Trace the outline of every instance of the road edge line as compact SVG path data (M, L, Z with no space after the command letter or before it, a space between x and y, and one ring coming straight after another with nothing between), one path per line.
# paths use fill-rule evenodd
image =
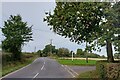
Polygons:
M70 73L69 69L66 69L68 68L63 65L60 65L66 70L67 70L68 73L72 75L73 79L75 76L71 71Z
M35 61L38 59L39 58L35 59L32 63L25 66L21 68L10 73L0 78L0 80L4 78L17 72L29 66Z
M72 69L66 65L66 67L77 75L80 75Z

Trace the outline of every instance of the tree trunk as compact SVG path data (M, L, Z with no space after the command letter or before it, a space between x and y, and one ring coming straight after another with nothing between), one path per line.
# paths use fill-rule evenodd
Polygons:
M106 40L106 46L107 54L107 58L108 62L114 62L113 54L112 47L112 43L110 41Z
M86 63L88 63L88 56L86 56Z

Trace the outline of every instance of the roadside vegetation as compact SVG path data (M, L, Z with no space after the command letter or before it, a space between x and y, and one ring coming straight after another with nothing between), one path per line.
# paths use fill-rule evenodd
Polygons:
M120 80L120 63L118 60L113 63L109 63L106 61L97 61L96 64L96 70L89 71L79 74L80 75L76 77L78 78L89 78L90 80L94 79L103 80L109 79L107 80L111 79L109 80L113 79L111 80Z
M79 74L80 75L76 77L78 78L82 78L80 79L85 78L89 78L89 80L91 79L92 80L92 78L96 79L94 78L98 79L99 77L97 76L99 76L96 70L92 70L94 71L89 71Z
M22 67L27 65L33 61L36 57L36 55L34 54L30 54L22 53L22 48L26 43L27 42L31 41L32 39L33 41L32 36L32 26L28 26L27 22L23 22L23 20L21 16L19 15L10 15L9 19L5 21L4 20L4 25L1 29L3 34L5 38L2 42L1 49L2 47L2 76L3 76Z
M7 54L3 54L3 59L2 63L3 61L2 68L2 76L4 76L11 72L12 72L21 68L33 62L38 56L37 54L33 53L23 53L22 56L23 58L19 61L15 61L9 60L12 58L10 56L12 55L8 53ZM6 58L7 58L7 59L6 60Z
M120 59L120 14L120 1L116 2L110 2L106 3L102 2L101 3L97 2L86 3L78 2L66 3L68 2L56 2L56 6L53 14L51 11L45 12L46 16L44 19L45 22L47 22L48 26L51 26L50 29L57 34L70 39L70 41L74 42L81 45L82 43L86 43L85 52L90 53L92 53L92 51L101 51L101 47L106 47L107 59L106 64L103 63L105 62L99 62L101 63L97 66L98 75L99 75L101 80L105 80L109 78L113 80L117 80L119 76L118 75L120 71L120 63L118 60L117 64L115 60L114 59L114 55L115 57ZM88 54L84 55L81 53L79 54L83 56L82 57L86 56L86 63L88 59ZM113 47L116 53L117 54L113 55ZM60 63L65 63L68 61L63 61ZM90 73L85 73L86 75Z
M54 12L45 12L46 16L44 19L45 22L47 22L48 26L51 26L51 30L57 34L65 37L71 39L69 40L78 44L85 43L86 43L84 51L81 49L77 49L77 50L76 54L71 51L68 49L63 47L58 49L57 49L51 44L46 45L44 49L42 50L37 51L37 54L41 57L54 56L58 58L61 57L72 57L72 52L75 57L77 57L86 58L86 62L85 60L72 60L74 61L63 59L58 59L58 62L65 65L94 65L96 64L96 60L88 60L88 58L105 58L105 56L101 56L97 54L93 53L93 51L101 51L101 49L99 48L106 46L107 59L106 63L102 62L100 62L100 64L96 66L97 68L97 72L95 71L90 71L82 74L78 77L88 77L88 78L93 76L97 77L97 74L101 77L100 78L104 80L106 77L106 73L108 77L113 78L117 79L119 77L118 75L120 70L119 71L120 64L119 66L119 61L115 62L114 57L119 60L120 56L120 6L120 0L119 2L113 3L101 3L97 2L89 3L82 3L80 2L76 3L56 2L56 6ZM3 34L5 38L2 42L2 51L5 52L2 56L3 64L2 63L3 69L3 76L26 65L30 63L35 59L37 55L36 54L30 54L22 53L22 47L28 42L33 40L32 37L32 26L28 26L27 22L23 22L21 16L19 15L15 15L17 16L10 15L9 19L5 21L4 20L4 25L1 29ZM113 57L113 46L116 53Z

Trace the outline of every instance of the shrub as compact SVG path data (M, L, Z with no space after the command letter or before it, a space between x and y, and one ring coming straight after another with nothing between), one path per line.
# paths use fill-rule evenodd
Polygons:
M99 74L99 78L102 80L107 80L111 79L114 80L118 80L119 77L120 79L120 63L119 62L109 63L106 61L97 61L96 66L97 73Z

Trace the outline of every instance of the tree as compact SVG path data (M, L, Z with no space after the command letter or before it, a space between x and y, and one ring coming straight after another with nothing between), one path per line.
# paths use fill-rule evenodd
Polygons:
M102 30L101 28L102 32L101 30L102 34L103 35L99 37L98 41L103 47L106 43L107 56L109 56L107 58L109 62L113 62L114 60L112 47L114 44L114 49L119 52L120 52L119 47L120 49L120 41L119 37L120 33L120 14L119 16L120 12L119 9L120 11L120 2L116 2L118 3L114 3L114 5L109 6L111 7L106 8L105 12L104 10L105 22L104 21L101 25ZM116 36L117 33L118 36Z
M30 42L28 41L32 40L32 26L30 27L28 27L27 22L23 22L22 19L23 18L19 15L15 15L17 16L10 15L10 16L8 20L4 22L4 25L2 29L3 35L6 37L4 41L2 41L2 50L7 52L11 52L13 55L13 59L16 60L20 60L21 58L21 53L22 47L25 43L26 42Z
M53 46L50 44L48 44L48 46L47 44L43 50L43 53L47 55L45 56L50 56L50 54L56 53L56 51L55 46Z
M114 43L113 44L115 45L114 49L115 47L115 51L117 51L117 52L120 56L120 1L116 3L113 7L114 13L113 13L115 16L114 15L115 19L114 21L113 19L113 24L115 28L115 31L114 31L116 35L115 36Z
M70 52L69 49L65 48L59 48L58 51L57 55L60 57L69 57L70 56Z
M77 51L76 55L78 55L80 57L84 57L85 56L85 52L81 49L77 49Z
M113 57L112 46L112 40L114 36L114 35L113 31L117 29L112 27L114 26L107 24L112 24L114 20L112 20L117 18L112 18L115 16L112 14L113 10L112 8L113 8L111 3L106 3L92 2L94 3L78 2L79 3L74 2L70 3L71 2L56 2L56 7L53 14L50 13L52 12L46 12L46 18L44 18L44 22L45 20L48 24L48 25L52 26L51 29L56 33L62 36L64 36L70 38L70 41L80 44L84 42L88 43L89 45L85 47L90 51L93 50L98 50L94 47L97 46L99 50L100 48L101 47L106 45L107 55L108 62L112 62L114 61Z
M2 46L0 43L0 51L2 47Z
M119 53L115 53L114 56L114 58L119 59L120 59L120 54Z
M42 57L42 50L38 50L37 52L40 57Z

